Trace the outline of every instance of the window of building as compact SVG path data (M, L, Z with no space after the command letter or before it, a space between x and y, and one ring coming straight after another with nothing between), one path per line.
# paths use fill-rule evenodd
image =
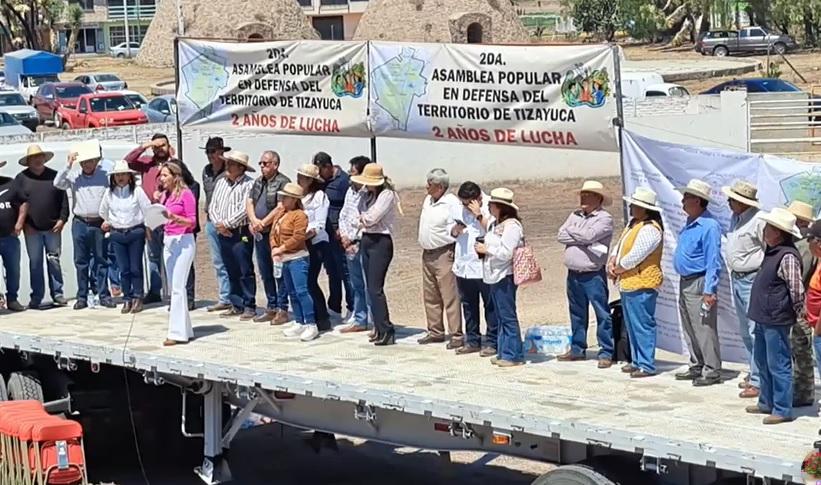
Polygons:
M312 7L312 1L314 0L298 0L298 4L303 7Z
M93 11L94 7L94 0L69 0L69 3L77 4L87 11Z
M136 6L139 4L140 7L144 6L155 5L155 0L125 0L126 6ZM107 0L107 5L110 7L118 7L122 8L123 4L123 0Z
M467 29L467 43L471 44L478 43L482 43L483 39L483 29L481 24L474 22L469 25Z
M125 36L125 29L123 25L113 25L109 27L109 46L115 46L126 41ZM129 42L133 42L139 44L141 44L149 26L137 25L129 25Z
M324 40L344 40L344 25L342 16L326 16L322 17L313 17L312 22L313 26L320 35L320 38Z

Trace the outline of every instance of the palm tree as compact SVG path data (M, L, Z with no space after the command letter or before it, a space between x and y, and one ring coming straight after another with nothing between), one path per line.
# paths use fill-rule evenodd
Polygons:
M71 3L68 8L66 13L67 21L67 25L70 29L70 34L66 51L63 58L63 66L66 67L71 56L75 51L75 47L78 35L82 22L84 14L82 7L75 3Z

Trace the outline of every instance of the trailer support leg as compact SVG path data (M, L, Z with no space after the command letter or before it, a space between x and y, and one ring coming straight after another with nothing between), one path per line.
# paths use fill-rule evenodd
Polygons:
M195 473L208 485L215 485L229 482L233 479L227 461L223 455L222 440L223 425L222 420L222 409L224 384L213 382L211 389L204 395L204 457L202 466L195 469Z

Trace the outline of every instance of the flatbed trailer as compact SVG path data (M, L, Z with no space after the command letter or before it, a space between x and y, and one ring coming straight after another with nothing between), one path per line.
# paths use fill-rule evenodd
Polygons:
M142 374L148 383L180 385L185 395L198 394L203 398L204 460L197 472L207 484L230 481L230 469L222 456L251 411L300 428L342 434L386 443L442 451L477 450L545 461L563 465L534 482L540 484L687 484L738 483L802 483L801 462L816 441L821 424L816 409L800 408L795 422L766 427L759 416L744 414L744 406L752 401L738 399L735 381L705 388L695 388L688 382L675 381L671 373L684 362L661 362L659 376L638 380L620 372L618 365L601 371L593 361L563 363L541 357L523 367L499 369L477 355L458 356L441 346L421 346L415 343L420 329L400 328L396 346L376 347L368 343L365 334L325 334L311 343L285 339L279 328L218 318L202 309L192 312L196 339L186 345L162 347L168 321L165 307L154 307L134 316L107 309L76 311L66 308L0 315L0 348L29 360L36 354L64 372L96 371L102 366L120 367ZM234 412L226 415L226 402L233 405Z

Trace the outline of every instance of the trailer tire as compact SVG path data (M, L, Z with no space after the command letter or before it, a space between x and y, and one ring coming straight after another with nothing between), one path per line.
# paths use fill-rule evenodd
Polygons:
M8 381L8 395L11 400L37 400L44 403L44 397L43 390L40 379L35 372L27 371L21 371L10 374Z
M613 481L589 467L580 465L565 465L557 468L543 475L535 480L531 485L617 485Z
M5 380L1 374L0 377L0 401L8 401L8 394L6 386Z

